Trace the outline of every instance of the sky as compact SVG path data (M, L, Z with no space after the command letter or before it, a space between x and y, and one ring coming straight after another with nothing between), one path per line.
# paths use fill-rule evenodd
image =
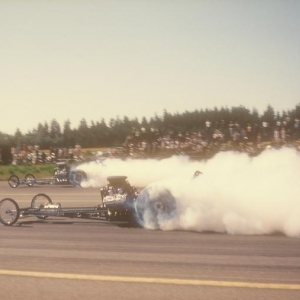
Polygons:
M88 123L125 117L136 118L162 116L165 109L171 114L204 109L243 106L251 110L256 108L261 114L269 104L278 112L295 108L300 102L300 0L146 0L0 0L0 133L14 134L18 128L24 134L55 118L63 128L64 121L70 120L72 128L77 128L81 119L85 119Z

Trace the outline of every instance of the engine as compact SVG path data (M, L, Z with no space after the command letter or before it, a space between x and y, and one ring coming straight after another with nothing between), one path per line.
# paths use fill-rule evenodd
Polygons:
M107 178L108 182L107 186L103 187L100 191L102 198L103 206L107 208L107 212L106 216L108 220L128 220L133 218L134 202L137 196L137 190L127 182L127 176L111 176Z

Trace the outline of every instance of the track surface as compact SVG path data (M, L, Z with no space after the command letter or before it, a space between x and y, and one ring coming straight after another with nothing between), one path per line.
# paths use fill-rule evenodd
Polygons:
M45 222L34 218L20 219L15 226L9 227L0 225L0 299L32 299L131 299L211 299L300 299L300 239L286 237L282 235L262 236L233 236L225 234L189 232L174 232L152 231L131 227L122 223L111 223L101 220L92 220L57 218L48 218ZM45 186L10 188L6 182L0 182L0 199L8 197L16 200L21 207L29 206L32 198L38 193L47 193L54 202L60 202L62 207L73 206L94 206L100 202L99 189L83 189L65 186Z

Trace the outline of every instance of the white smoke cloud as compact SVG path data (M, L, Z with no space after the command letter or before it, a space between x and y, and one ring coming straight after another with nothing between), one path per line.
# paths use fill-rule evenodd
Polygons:
M250 157L245 154L230 152L222 152L206 162L196 162L184 157L174 157L158 161L153 159L143 160L128 160L124 161L115 159L105 161L105 166L92 163L80 166L90 178L85 186L97 186L106 184L106 177L110 175L126 175L131 184L142 187L156 181L170 190L177 202L177 209L174 218L166 220L159 220L160 228L164 230L184 230L225 232L231 234L270 234L276 232L280 232L292 237L300 237L300 178L300 157L298 152L291 148L284 148L279 150L271 149L266 150L256 157ZM192 180L195 170L200 170L203 174Z
M138 159L129 159L125 160L119 159L108 159L102 163L90 162L79 166L76 168L82 170L87 174L88 180L82 184L82 187L100 187L106 184L108 176L123 175L127 176L131 184L140 187L144 187L152 182L169 178L177 178L175 177L185 178L192 177L196 169L201 167L202 164L190 161L187 157L182 156L178 157L173 157L161 160L149 159L140 160Z

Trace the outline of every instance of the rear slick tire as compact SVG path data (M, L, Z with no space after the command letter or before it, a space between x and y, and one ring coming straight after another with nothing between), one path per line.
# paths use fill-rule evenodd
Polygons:
M73 186L77 187L81 187L82 182L83 182L87 180L87 176L85 172L81 170L75 170L70 173L70 182Z
M176 210L176 201L174 197L168 189L162 188L156 188L152 186L146 188L140 192L135 202L135 214L136 220L140 226L150 229L160 229L165 222L173 218L174 213Z

